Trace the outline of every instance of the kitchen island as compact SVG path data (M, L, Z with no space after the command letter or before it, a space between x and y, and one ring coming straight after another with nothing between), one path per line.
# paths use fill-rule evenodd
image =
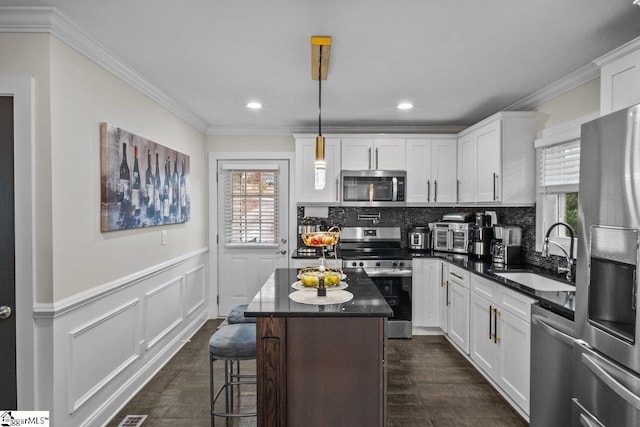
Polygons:
M294 302L288 295L293 292L308 292L315 294L313 290L296 291L291 285L298 280L296 269L277 269L260 290L248 306L245 316L256 317L258 394L257 405L259 426L386 426L386 319L394 314L368 276L361 270L345 269L347 290L354 297L346 303L321 305Z

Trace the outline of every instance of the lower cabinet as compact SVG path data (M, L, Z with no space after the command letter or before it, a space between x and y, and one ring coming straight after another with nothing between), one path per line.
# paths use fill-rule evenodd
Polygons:
M529 414L530 342L530 310L533 299L476 275L472 275L471 281L470 324L470 357L489 377L493 379L506 395L521 408L524 413Z
M412 262L413 267L412 288L412 322L414 327L438 327L440 320L440 288L442 267L445 263L436 259L426 259L414 258Z
M463 269L453 265L449 265L447 278L447 292L448 298L446 302L447 312L448 333L449 339L461 349L464 353L469 354L469 295L470 273Z

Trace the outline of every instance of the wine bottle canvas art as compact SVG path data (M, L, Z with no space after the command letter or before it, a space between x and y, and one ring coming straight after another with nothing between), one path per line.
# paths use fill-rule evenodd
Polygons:
M134 134L108 123L101 123L101 232L147 227L186 222L190 217L190 199L189 156Z

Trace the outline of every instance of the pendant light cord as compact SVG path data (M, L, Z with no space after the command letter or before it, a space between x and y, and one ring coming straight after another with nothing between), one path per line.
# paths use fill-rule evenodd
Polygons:
M319 100L318 104L319 108L318 117L318 129L319 136L322 136L321 127L321 84L322 78L321 78L322 56L322 45L319 46L320 51L319 60L318 74L319 86Z

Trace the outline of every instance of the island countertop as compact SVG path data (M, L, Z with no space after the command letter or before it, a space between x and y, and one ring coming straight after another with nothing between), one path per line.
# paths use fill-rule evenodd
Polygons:
M345 290L353 294L353 299L347 302L339 304L317 305L298 303L291 300L289 294L296 291L291 285L298 280L298 269L276 269L273 274L265 283L248 306L244 316L251 317L290 317L294 316L311 317L393 317L393 312L372 281L362 269L343 269L347 277L343 280L348 286ZM310 289L299 292L315 292Z

